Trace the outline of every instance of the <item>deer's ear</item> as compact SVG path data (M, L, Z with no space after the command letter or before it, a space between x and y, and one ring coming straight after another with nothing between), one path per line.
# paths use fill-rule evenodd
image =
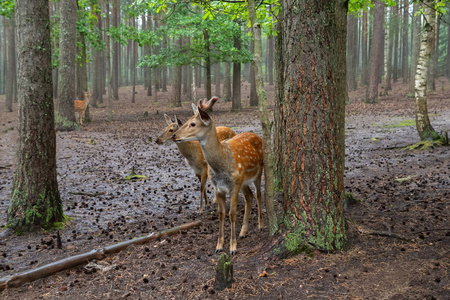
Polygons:
M164 117L166 121L167 125L171 125L173 123L170 117L166 114L164 114Z
M180 126L184 125L183 124L183 123L175 114L175 122Z
M211 123L211 119L209 115L204 111L202 109L198 108L199 116L201 120L204 124L204 125L209 126Z
M192 102L192 107L194 114L197 113L198 109L198 107L193 103Z

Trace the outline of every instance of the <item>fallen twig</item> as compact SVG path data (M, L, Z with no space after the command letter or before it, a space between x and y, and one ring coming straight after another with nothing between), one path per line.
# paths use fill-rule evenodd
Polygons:
M374 235L391 237L395 238L409 242L411 242L414 240L407 237L401 235L386 231L375 231L373 230L363 229L358 226L356 226L357 230L361 233L363 234Z
M105 195L105 192L92 193L78 192L69 192L69 194L76 195L83 195L93 197L102 196L100 195Z
M103 259L110 254L119 252L131 245L143 244L163 236L175 234L182 230L186 230L201 225L202 221L197 221L185 224L162 231L138 238L126 241L102 248L99 248L86 253L70 257L42 266L35 269L26 271L16 274L0 278L0 291L10 287L17 287L24 283L47 277L62 270L66 269L85 263L87 263L94 259L100 260Z

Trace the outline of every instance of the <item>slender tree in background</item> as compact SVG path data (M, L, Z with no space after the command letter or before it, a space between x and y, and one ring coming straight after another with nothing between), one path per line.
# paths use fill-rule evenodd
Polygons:
M297 9L283 9L283 45L284 75L283 84L284 90L282 99L276 99L276 106L280 105L281 109L275 111L281 113L275 130L284 143L275 153L282 157L283 166L289 166L289 172L281 173L284 199L284 211L282 233L275 241L274 252L278 257L285 257L311 246L324 250L342 250L347 243L347 238L343 206L344 192L343 174L344 166L345 92L346 88L345 71L346 14L347 8L344 1L313 1L314 5L306 0L283 0L283 8L292 7Z
M418 58L420 46L420 31L421 17L416 15L419 9L419 3L414 3L413 9L412 20L412 39L411 52L412 52L411 56L410 79L409 84L408 97L415 97L415 74L416 74Z
M276 211L274 205L274 179L272 145L271 139L272 135L272 125L270 121L267 106L267 97L264 85L262 70L262 52L261 29L261 25L257 20L255 0L248 0L248 11L254 37L253 44L254 54L253 67L253 75L255 79L255 87L257 94L257 105L259 106L260 118L263 134L264 169L265 195L265 203L268 220L269 235L273 235L278 228Z
M403 42L402 49L402 71L403 83L407 83L408 81L408 26L408 15L409 17L408 11L409 5L408 0L403 0L403 12L402 33L402 44Z
M241 110L241 62L237 61L233 61L233 78L232 87L233 91L232 100L232 110L235 111ZM240 37L240 32L236 32L233 38L234 46L239 52L241 48Z
M7 60L6 80L5 83L6 87L5 92L6 92L5 105L5 112L12 112L12 104L16 99L15 89L16 83L16 71L15 38L15 19L12 15L11 18L6 18L4 26L6 27L6 35L8 47Z
M131 72L132 88L132 95L131 99L132 99L131 103L135 103L136 85L136 73L137 53L137 43L133 39L132 43L131 54L131 59L130 68ZM136 29L136 17L132 16L132 27Z
M446 66L446 72L447 78L449 78L450 80L450 13L447 13L448 17L447 18L447 49Z
M361 53L361 84L363 85L367 85L368 83L368 71L367 46L367 11L365 10L364 9L362 18L362 22Z
M399 34L400 20L398 10L399 12L398 6L398 2L396 2L396 4L393 8L393 20L395 20L396 27L395 25L394 30L394 46L393 69L393 73L392 75L394 84L398 79L398 68L399 38Z
M221 86L220 81L221 83L220 77L221 79L220 72L221 68L220 66L220 62L216 62L215 67L215 96L220 97L221 97L220 88Z
M357 59L356 61L357 55L357 24L358 24L356 16L349 14L347 17L348 21L347 22L347 67L346 65L347 71L347 82L349 90L356 90L357 86Z
M225 102L229 102L231 99L231 63L229 62L225 62L224 65L224 70L223 89L223 93L222 97Z
M435 23L435 27L433 40L433 44L431 50L430 63L429 67L429 71L427 83L427 93L430 93L436 91L435 80L437 77L438 69L437 71L438 66L439 44L439 36L440 18L437 18L436 22Z
M176 65L173 67L172 80L172 89L170 98L169 103L170 107L181 107L181 87L182 73L182 69L181 65ZM181 48L182 40L180 37L179 39L175 39L175 43L174 47L179 50Z
M113 41L112 50L112 82L113 96L114 100L119 100L119 96L118 92L119 84L118 80L119 76L119 42L115 41ZM119 15L118 10L119 4L119 0L113 0L112 3L112 26L114 27L118 27L119 23Z
M258 100L256 83L255 72L254 67L251 67L249 71L250 87L250 96L249 105L252 106L257 106L258 104ZM253 53L255 52L254 47L255 49L255 42L253 37L250 43L250 52ZM249 7L250 9L250 5L249 3Z
M421 140L434 139L438 137L430 122L427 109L427 90L428 70L430 62L431 53L434 37L434 30L436 18L436 12L434 9L433 1L429 0L423 2L422 8L424 12L424 16L418 63L415 78L415 101L416 123L416 127Z
M75 85L75 62L76 40L77 3L77 0L61 0L60 18L59 49L58 96L55 103L55 125L57 130L66 131L70 131L77 128L74 110L74 100L76 100Z
M386 66L386 78L385 76L386 83L384 89L384 93L386 96L391 89L392 91L391 83L392 65L393 39L394 27L393 14L392 7L390 8L389 17L389 22L387 23L388 29L388 45L387 49Z
M63 210L57 182L56 161L56 138L54 122L52 80L49 8L47 0L16 0L17 44L18 50L18 67L19 131L19 141L17 155L17 165L7 217L7 226L18 232L31 230L48 226L63 220Z
M205 54L205 84L206 96L209 100L212 96L211 85L211 59L210 55L211 49L209 32L206 28L203 32L205 43L205 50L204 48Z
M384 18L384 4L380 2L376 2L374 5L374 17L373 34L372 45L370 53L370 64L369 83L368 87L366 91L366 102L373 104L377 102L378 98L378 77L380 70L382 59L382 53L384 38L383 22Z

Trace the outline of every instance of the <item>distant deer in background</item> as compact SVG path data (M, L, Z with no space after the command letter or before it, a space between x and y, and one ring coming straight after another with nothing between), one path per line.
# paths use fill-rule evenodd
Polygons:
M261 192L260 188L264 162L263 158L262 139L256 134L249 132L241 133L230 139L221 142L218 137L213 119L206 113L207 109L211 108L218 99L216 96L207 101L199 101L198 106L192 105L195 114L171 137L177 143L193 141L198 141L209 166L209 176L215 188L216 198L218 203L219 225L219 235L216 248L216 252L222 251L224 242L224 225L226 194L230 193L230 209L229 216L231 224L230 251L231 256L237 252L237 243L235 233L236 214L239 192L242 191L245 197L245 210L243 224L240 233L240 237L245 237L248 229L249 214L251 210L253 194L249 186L253 181L255 186L258 206L258 226L260 230L263 226L261 215Z
M90 101L90 93L89 91L85 91L84 94L84 100L75 100L74 103L75 112L77 113L78 111L78 123L81 124L82 124L82 120L84 116L85 111Z
M206 183L208 175L208 166L203 155L201 148L198 142L185 142L176 144L180 152L183 156L188 166L192 168L195 174L200 181L200 206L198 212L202 213L204 208L203 203L204 198L205 206L209 206L209 200L206 193ZM170 140L172 135L184 124L175 116L175 120L174 123L168 115L164 114L165 119L168 126L164 130L164 131L156 140L156 144L162 144L168 140ZM237 134L231 129L227 127L217 127L217 135L220 140L225 140L231 138Z

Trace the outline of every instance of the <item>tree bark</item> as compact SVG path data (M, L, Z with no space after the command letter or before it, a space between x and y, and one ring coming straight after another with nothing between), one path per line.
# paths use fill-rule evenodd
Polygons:
M223 83L223 97L222 97L225 102L229 102L231 99L231 63L229 62L225 62L224 65L224 78Z
M421 140L434 139L438 137L430 122L427 110L427 81L429 65L434 36L434 29L436 17L436 12L435 12L432 0L423 1L424 21L422 30L423 34L421 39L418 63L415 79L416 83L415 90L415 97L416 127Z
M208 30L204 30L203 33L205 41L205 69L206 73L205 84L206 96L209 100L212 96L211 83L211 68L210 47L210 39Z
M177 65L173 67L172 80L172 89L169 103L170 107L181 107L181 91L182 67L178 65ZM182 42L181 37L174 46L178 50L179 50Z
M11 200L7 215L7 226L18 232L23 231L29 231L48 226L63 220L63 210L57 182L56 161L56 137L54 123L54 115L52 83L52 74L49 8L47 0L16 0L17 48L21 49L18 54L19 140L17 155L17 166L11 196Z
M409 0L403 0L403 15L402 32L403 30L402 39L403 44L402 49L402 71L403 83L407 83L408 81L408 16Z
M435 23L435 28L431 53L429 71L428 79L427 84L427 93L430 93L435 91L436 90L435 83L435 79L437 78L438 68L438 58L439 38L439 34L440 20L438 17Z
M446 72L447 78L449 78L450 80L450 13L448 14L447 23L447 51L446 68Z
M253 66L250 69L249 75L250 83L250 94L249 105L252 106L257 106L258 104L258 99L256 82L255 73L255 67L253 62ZM250 46L250 53L254 53L255 46L255 42L254 37L251 41ZM255 34L253 31L253 35ZM261 59L263 58L258 58ZM262 69L261 72L262 74Z
M220 91L221 83L221 71L220 62L216 62L215 67L215 96L220 97L221 97Z
M12 104L14 100L14 87L17 76L16 73L16 58L15 53L16 49L15 44L15 25L14 16L11 16L11 19L7 19L5 24L8 44L7 62L6 81L6 86L5 91L6 95L5 100L5 112L12 112Z
M234 61L233 64L233 80L232 84L233 88L232 103L232 109L233 111L237 111L241 110L242 106L241 105L241 62L239 61ZM234 43L234 47L239 51L241 50L240 33L241 32L236 32L233 38Z
M132 44L131 62L130 66L132 85L132 103L135 103L136 85L136 69L137 49L137 43L133 39ZM132 17L132 27L135 28L136 26L136 17Z
M382 53L384 38L383 40L384 33L383 29L384 9L384 4L376 2L374 5L375 10L374 15L373 37L372 44L372 48L370 54L370 64L369 83L368 87L366 91L366 98L365 102L373 104L377 102L378 98L378 78L380 70Z
M268 39L269 47L268 45L269 50L268 57L268 61L267 66L268 64L268 69L269 85L274 85L274 77L273 73L274 63L274 40L273 36L269 36Z
M257 103L259 106L260 119L263 132L264 169L265 195L265 202L268 220L269 235L274 235L278 228L276 211L274 205L274 182L272 144L271 140L272 134L272 124L269 118L267 106L267 97L264 85L262 70L262 52L261 29L261 24L257 22L255 0L248 0L248 5L249 17L252 27L254 36L253 47L254 49L253 72L255 80L255 87L257 91Z
M346 17L348 18L347 27L348 28L347 33L347 67L346 65L347 71L347 79L348 89L352 91L356 90L357 86L356 71L357 67L356 63L357 63L356 59L357 53L357 18L350 14Z
M59 46L59 62L58 85L58 93L55 105L55 125L57 130L64 131L70 131L75 129L78 127L76 122L74 108L74 100L76 100L75 85L75 62L76 40L77 0L61 0L60 19Z
M274 253L279 257L285 257L299 252L311 246L323 250L341 250L347 245L347 239L343 205L344 193L343 176L345 90L345 68L346 16L347 8L343 1L333 1L283 0L283 6L292 9L283 9L283 42L284 70L284 97L280 105L280 127L275 129L284 143L276 154L282 156L283 166L289 166L289 172L282 173L282 182L284 197L284 212L282 234L275 240Z
M367 56L368 58L367 51L367 21L367 11L363 11L362 28L362 47L361 45L362 65L361 84L363 85L367 85L368 83L368 61Z
M399 44L399 36L400 20L398 10L398 2L393 8L393 17L395 21L394 34L394 46L393 69L393 73L392 75L394 84L398 79L398 64Z
M393 12L391 7L390 10L389 16L388 39L387 55L386 62L386 74L385 78L386 82L384 90L384 94L387 95L390 90L392 90L391 81L392 67L393 37L394 31Z
M419 9L419 3L414 3L413 13L412 18L412 44L411 48L412 52L411 58L410 77L408 97L415 97L415 78L417 67L418 58L420 46L420 30L421 20L420 16L415 16Z
M113 99L115 100L119 100L119 96L118 92L119 84L118 80L119 78L119 42L115 41L113 41L112 50L112 79ZM119 25L119 14L118 12L119 0L113 0L112 3L112 26L114 27L118 27Z

